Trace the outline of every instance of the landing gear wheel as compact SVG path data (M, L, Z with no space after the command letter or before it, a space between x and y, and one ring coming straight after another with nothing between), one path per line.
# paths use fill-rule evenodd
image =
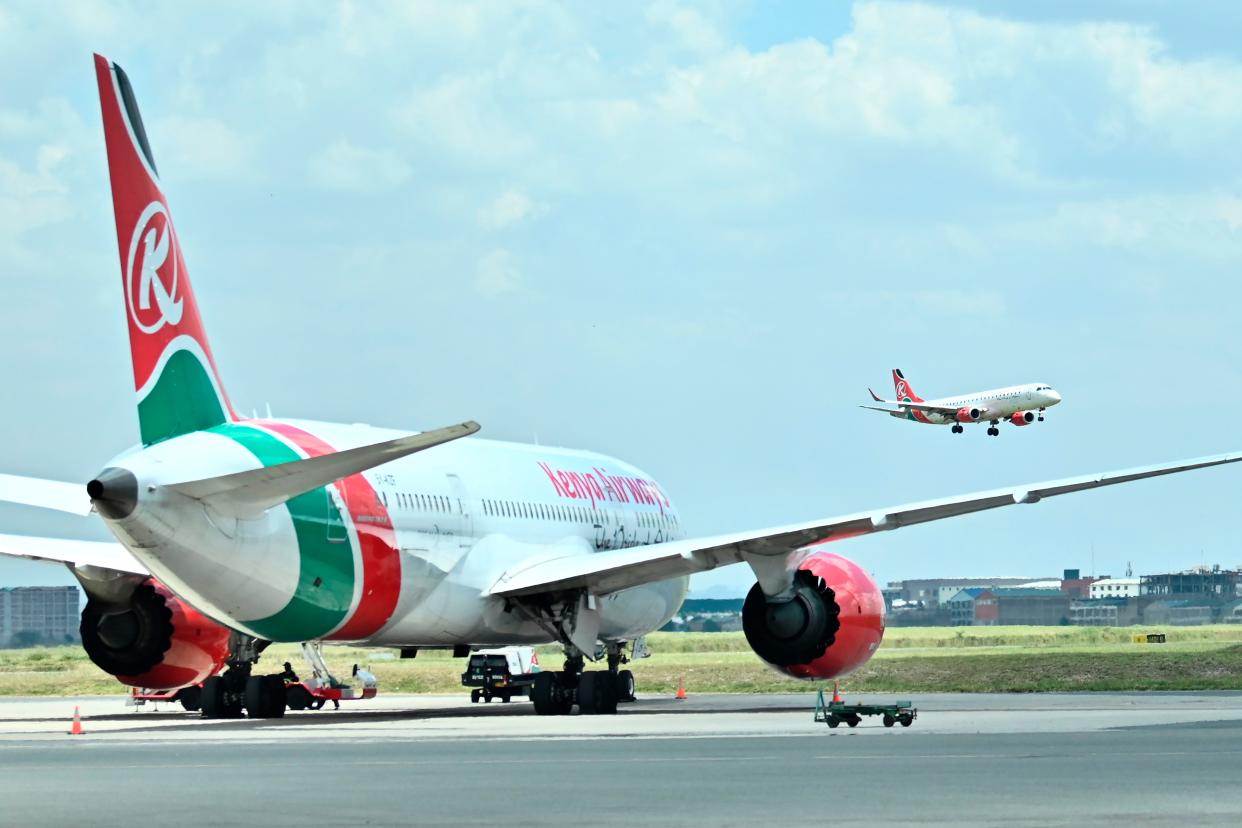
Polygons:
M180 689L175 697L186 711L193 712L200 710L201 706L201 699L202 691L197 685Z
M564 678L564 674L556 671L544 671L537 674L531 692L531 697L537 715L566 715L572 710L572 695Z
M957 434L963 433L964 429L962 425L958 424L952 425L952 433Z
M285 697L286 703L289 709L297 711L305 710L313 706L315 699L307 689L301 684L289 684L285 690Z
M285 710L285 693L282 679L274 674L263 676L252 676L247 679L244 696L244 706L249 718L282 718Z
M608 715L615 714L617 710L617 700L616 683L610 673L599 671L583 672L579 679L577 698L580 712L585 715Z
M241 714L241 708L226 694L227 686L222 676L211 676L203 684L200 700L200 708L203 718L238 718Z
M617 673L615 677L618 701L623 702L631 702L636 701L636 682L632 671L628 670L622 670Z
M999 436L999 429L994 426L989 428L987 431L988 436L992 436L994 437Z
M889 728L893 727L896 723L896 719L892 716L886 713L883 717L883 723L884 727Z

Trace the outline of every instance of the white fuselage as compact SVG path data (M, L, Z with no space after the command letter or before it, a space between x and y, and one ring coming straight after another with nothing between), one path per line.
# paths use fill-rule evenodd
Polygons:
M1031 383L955 396L924 400L925 404L956 410L965 408L981 410L980 421L998 422L1007 419L1020 412L1031 411L1041 411L1061 402L1061 396L1049 385L1040 383ZM912 409L908 412L894 412L895 416L938 425L949 425L961 422L957 417L934 411L917 411Z
M190 603L227 625L267 640L299 641L326 638L395 646L496 645L550 641L549 631L501 599L486 594L500 576L521 563L675 540L684 536L679 514L657 483L633 465L596 453L480 439L461 439L379 466L359 476L305 494L253 516L216 515L201 502L169 489L168 484L273 465L255 454L255 435L305 453L312 443L337 451L393 439L404 433L366 426L297 421L249 421L189 434L117 458L113 463L136 474L142 496L133 515L108 522L114 533L152 573ZM629 640L663 626L679 609L688 584L684 577L609 594L600 601L600 640Z

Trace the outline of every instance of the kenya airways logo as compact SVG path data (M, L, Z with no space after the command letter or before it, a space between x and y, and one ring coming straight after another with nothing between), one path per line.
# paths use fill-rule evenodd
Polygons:
M902 400L906 398L907 394L907 386L905 380L900 380L896 386L896 395L898 400Z
M182 318L183 300L180 296L179 259L176 235L166 207L159 201L152 201L139 216L131 239L126 274L126 290L129 313L136 326L145 333L154 334L166 325L176 326Z

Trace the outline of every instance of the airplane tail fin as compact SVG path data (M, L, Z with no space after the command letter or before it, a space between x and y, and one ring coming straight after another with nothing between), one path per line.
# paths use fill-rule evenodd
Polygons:
M895 399L902 402L921 402L923 401L912 388L906 380L901 370L896 368L892 371L895 394Z
M102 114L125 299L141 436L144 446L236 419L219 377L191 286L181 250L131 84L121 68L97 53L94 57Z

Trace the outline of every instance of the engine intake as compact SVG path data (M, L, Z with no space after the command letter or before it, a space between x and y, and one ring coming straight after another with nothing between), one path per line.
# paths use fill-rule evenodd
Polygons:
M795 678L828 679L851 672L864 664L879 646L884 630L884 605L882 595L872 579L853 561L831 553L816 553L803 561L795 574L793 598L782 602L771 602L757 584L750 590L743 607L743 627L748 643L759 657L778 670Z

